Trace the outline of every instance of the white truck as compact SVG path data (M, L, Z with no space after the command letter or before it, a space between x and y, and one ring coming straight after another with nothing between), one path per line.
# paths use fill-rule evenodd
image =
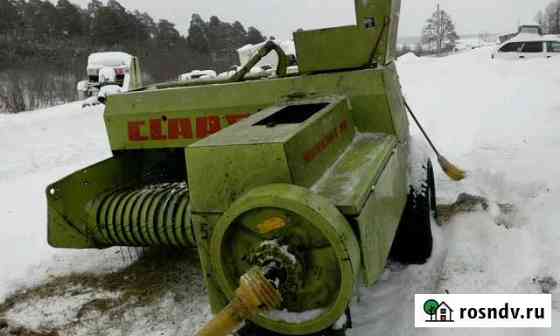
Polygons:
M125 92L143 87L140 66L138 58L123 52L100 52L91 54L88 58L87 73L88 79L81 81L77 84L77 88L80 100L85 100L84 106L90 105L94 105L99 102L98 96L101 92L101 101L110 93ZM107 88L103 89L104 86L112 86Z

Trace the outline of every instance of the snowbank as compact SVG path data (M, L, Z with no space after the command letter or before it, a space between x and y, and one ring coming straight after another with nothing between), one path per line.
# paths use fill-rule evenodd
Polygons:
M399 64L404 64L417 63L420 59L417 55L412 52L409 52L399 57L398 60Z
M0 152L3 158L0 168L0 222L2 226L0 237L0 301L11 291L18 287L31 285L57 274L92 270L111 271L122 267L122 258L112 250L102 252L92 251L72 251L56 250L48 246L46 239L46 200L44 193L46 186L70 173L111 155L104 131L102 108L82 110L80 102L44 110L13 115L0 115Z
M560 58L522 62L490 60L491 48L482 48L471 52L414 64L397 62L405 94L410 104L444 153L469 171L469 176L463 183L452 183L438 171L439 202L451 202L461 191L486 196L491 202L512 203L516 210L505 215L493 208L486 212L482 211L456 216L445 229L448 239L448 252L437 286L438 291L447 290L454 293L536 293L542 290L539 280L548 277L560 280L560 230L557 203L560 198L560 176L557 172L560 141L560 97L556 92L560 77ZM560 290L553 289L553 330L529 331L480 331L479 335L558 335L560 327L556 322L560 321ZM472 331L456 331L450 333L456 335L472 335ZM413 132L418 137L418 131L413 128Z
M118 67L125 66L130 67L132 62L132 56L126 53L122 52L102 52L98 53L94 53L89 55L88 60L88 69L97 69L105 67Z

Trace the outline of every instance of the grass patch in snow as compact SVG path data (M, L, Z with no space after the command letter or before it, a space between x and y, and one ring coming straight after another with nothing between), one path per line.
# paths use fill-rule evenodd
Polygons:
M514 205L509 203L492 203L487 199L481 196L472 195L467 193L461 193L453 204L440 204L437 206L438 218L438 223L441 225L449 223L453 217L461 213L465 213L477 211L486 211L491 213L495 216L494 220L497 225L508 228L512 225L509 220L510 215L514 213L516 209Z
M42 336L53 335L81 335L80 330L89 335L94 335L98 332L104 335L110 334L109 330L114 329L118 335L123 332L123 324L132 329L137 322L154 318L161 320L163 316L174 316L165 311L166 307L172 310L174 305L187 307L191 301L201 305L200 298L206 296L196 250L183 251L175 250L149 249L133 264L119 272L104 274L83 273L51 278L48 282L33 288L19 290L0 304L0 335L38 335ZM105 321L103 327L99 327L101 320Z
M75 296L94 289L99 291L120 292L120 300L127 301L134 296L140 299L140 304L150 304L156 299L174 283L182 277L181 271L177 265L180 262L186 262L195 265L199 265L197 254L195 250L185 252L181 251L150 249L133 264L119 272L103 274L83 273L54 277L44 284L34 288L21 290L6 299L4 303L0 304L0 314L19 302L26 301L30 299L42 299L54 296Z

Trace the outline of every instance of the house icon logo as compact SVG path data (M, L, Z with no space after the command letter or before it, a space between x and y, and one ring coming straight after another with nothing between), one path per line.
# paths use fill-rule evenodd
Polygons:
M439 302L433 299L430 299L425 302L423 306L424 311L430 318L425 322L439 322L450 323L455 322L453 319L453 309L445 302Z

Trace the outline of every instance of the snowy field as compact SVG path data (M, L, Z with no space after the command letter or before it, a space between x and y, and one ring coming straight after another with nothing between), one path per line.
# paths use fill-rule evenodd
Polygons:
M375 288L362 291L353 308L356 335L560 335L560 290L555 287L560 275L560 217L556 212L560 198L560 70L560 59L511 62L490 60L490 49L480 49L444 58L418 58L409 54L399 59L398 66L405 96L443 153L470 173L462 183L452 183L438 170L438 203L452 203L461 192L485 196L490 202L489 209L458 214L442 227L434 226L436 251L427 265L404 268L391 266ZM21 327L31 335L72 335L191 335L209 316L207 302L196 264L194 260L161 273L173 279L177 272L182 282L162 291L160 296L149 303L115 300L137 274L128 266L137 259L138 250L111 249L104 251L64 251L51 249L46 242L46 207L44 193L46 185L76 170L110 156L100 108L82 110L78 103L17 115L0 115L0 226L0 336L10 327ZM412 302L414 293L429 291L457 293L540 293L543 289L553 293L553 330L417 330L413 329ZM78 282L69 281L57 287L56 277L91 273L101 276L122 275L121 285L98 287L92 281ZM45 283L52 284L45 293L21 290ZM511 211L501 212L498 204L512 204ZM120 307L125 307L117 319L101 312L116 313ZM2 317L1 303L8 307ZM16 301L10 297L16 290L18 294ZM413 127L416 143L421 141ZM98 310L100 303L109 304Z

